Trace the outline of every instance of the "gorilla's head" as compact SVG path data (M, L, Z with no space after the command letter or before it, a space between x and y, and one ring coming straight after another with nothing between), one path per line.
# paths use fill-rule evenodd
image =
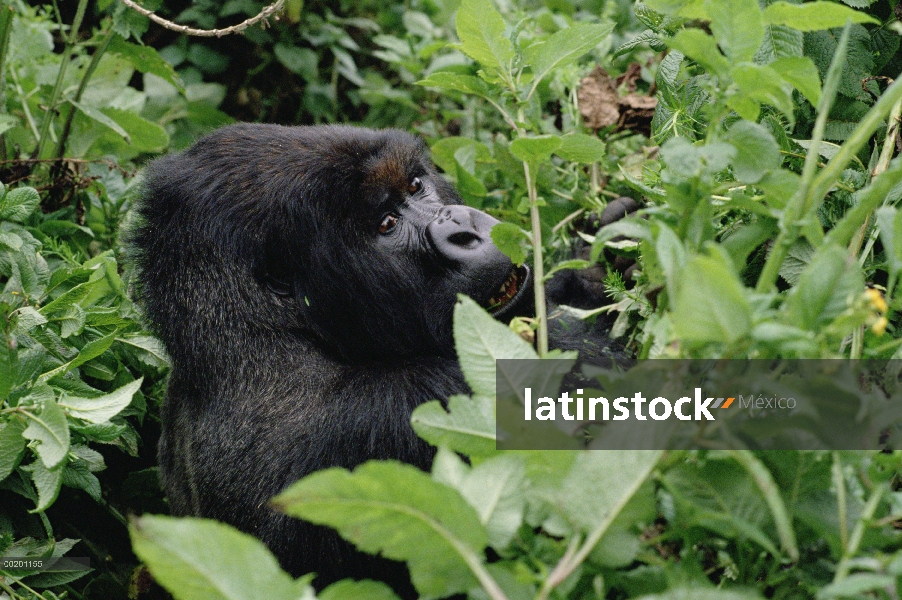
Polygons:
M528 269L516 266L491 243L490 230L497 221L485 213L462 205L454 189L435 171L422 140L397 130L380 131L342 126L300 127L237 125L217 130L183 153L161 159L148 168L140 223L134 233L142 294L149 316L177 361L180 353L196 356L201 335L223 335L221 328L232 330L243 339L302 335L342 359L361 360L453 353L451 322L456 294L465 293L503 319L525 311L532 302Z

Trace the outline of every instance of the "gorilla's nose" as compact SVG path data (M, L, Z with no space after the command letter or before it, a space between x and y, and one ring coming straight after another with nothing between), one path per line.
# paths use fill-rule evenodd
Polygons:
M443 207L438 215L427 227L427 235L431 244L442 258L461 263L468 263L475 260L496 259L501 253L492 242L490 232L493 226L500 221L483 212L466 206L455 205Z

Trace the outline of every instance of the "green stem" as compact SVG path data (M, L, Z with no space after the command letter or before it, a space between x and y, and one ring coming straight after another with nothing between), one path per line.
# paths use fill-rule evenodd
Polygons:
M790 200L783 213L781 220L781 229L767 258L755 290L760 293L768 293L776 283L780 269L789 249L798 236L800 229L799 221L805 214L806 197L813 183L819 160L819 148L822 141L830 109L837 93L847 52L850 29L848 23L840 39L826 76L817 109L818 113L812 133L811 143L808 149L798 190Z
M80 0L71 27L64 51L61 57L61 63L51 95L48 102L46 114L41 126L36 147L33 153L33 158L43 158L43 152L50 128L54 118L62 93L62 88L65 77L78 36L79 31L89 0Z
M537 341L537 350L540 357L544 357L548 351L548 334L547 311L545 299L543 253L537 192L536 183L532 180L529 163L523 162L524 170L529 199L532 230L532 239L534 258L534 291L536 314L536 318L538 322Z
M848 536L847 505L845 482L842 470L842 464L839 452L833 450L832 455L832 474L833 484L836 489L837 495L837 508L839 520L839 524L841 545L843 553L847 551L849 541Z
M5 91L6 85L5 70L5 66L14 13L12 6L4 5L0 7L0 111L5 112L6 108ZM0 135L0 159L7 159L5 135Z
M875 488L871 496L863 509L850 537L849 542L838 565L833 581L834 584L844 580L849 574L851 567L851 562L855 555L858 551L863 540L864 534L866 529L873 518L885 490L885 486L882 484Z
M102 57L108 48L114 35L114 31L111 27L100 45L94 53L91 60L84 74L74 97L74 102L80 102L82 96ZM63 130L59 138L55 154L59 160L64 157L66 142L71 132L72 125L76 111L75 107L71 106L65 122Z

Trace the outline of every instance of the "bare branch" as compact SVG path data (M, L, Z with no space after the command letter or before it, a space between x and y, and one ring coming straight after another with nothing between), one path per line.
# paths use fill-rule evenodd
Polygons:
M205 30L193 28L175 23L162 18L137 4L132 0L121 0L126 6L147 17L164 28L192 36L205 37L218 37L241 32L247 28L261 21L266 25L265 19L282 11L285 0L278 0L265 8L258 14L238 24L222 29Z

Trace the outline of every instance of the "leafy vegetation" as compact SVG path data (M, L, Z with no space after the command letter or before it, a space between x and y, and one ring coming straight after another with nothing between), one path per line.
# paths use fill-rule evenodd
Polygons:
M138 598L150 590L130 548L124 514L165 513L153 463L167 359L129 299L120 241L142 165L160 152L184 147L202 133L236 118L288 123L348 122L413 129L428 139L435 160L469 203L501 218L492 239L517 262L535 261L539 317L512 326L528 338L535 329L538 352L465 298L458 304L455 327L459 359L475 395L423 405L413 416L414 428L439 450L431 474L393 463L367 463L353 472L333 468L300 481L274 500L278 508L295 517L333 527L361 548L408 562L414 583L424 597L521 598L896 598L902 591L900 452L497 452L494 447L494 356L547 357L540 285L555 270L623 259L639 261L635 280L610 271L611 305L580 315L611 320L612 334L640 358L899 358L902 166L898 159L902 60L896 4L882 0L795 3L766 0L527 1L288 2L280 21L232 38L190 38L159 27L115 0L46 4L17 0L0 6L0 332L0 555L92 557L94 572L8 572L0 587L10 598ZM180 598L314 598L310 577L292 580L257 540L216 522L145 515L130 522L131 545L159 583ZM209 30L259 13L256 1L143 4L166 18ZM596 218L609 200L623 195L644 199L643 213L597 231ZM393 598L382 583L345 581L319 592L319 598Z

